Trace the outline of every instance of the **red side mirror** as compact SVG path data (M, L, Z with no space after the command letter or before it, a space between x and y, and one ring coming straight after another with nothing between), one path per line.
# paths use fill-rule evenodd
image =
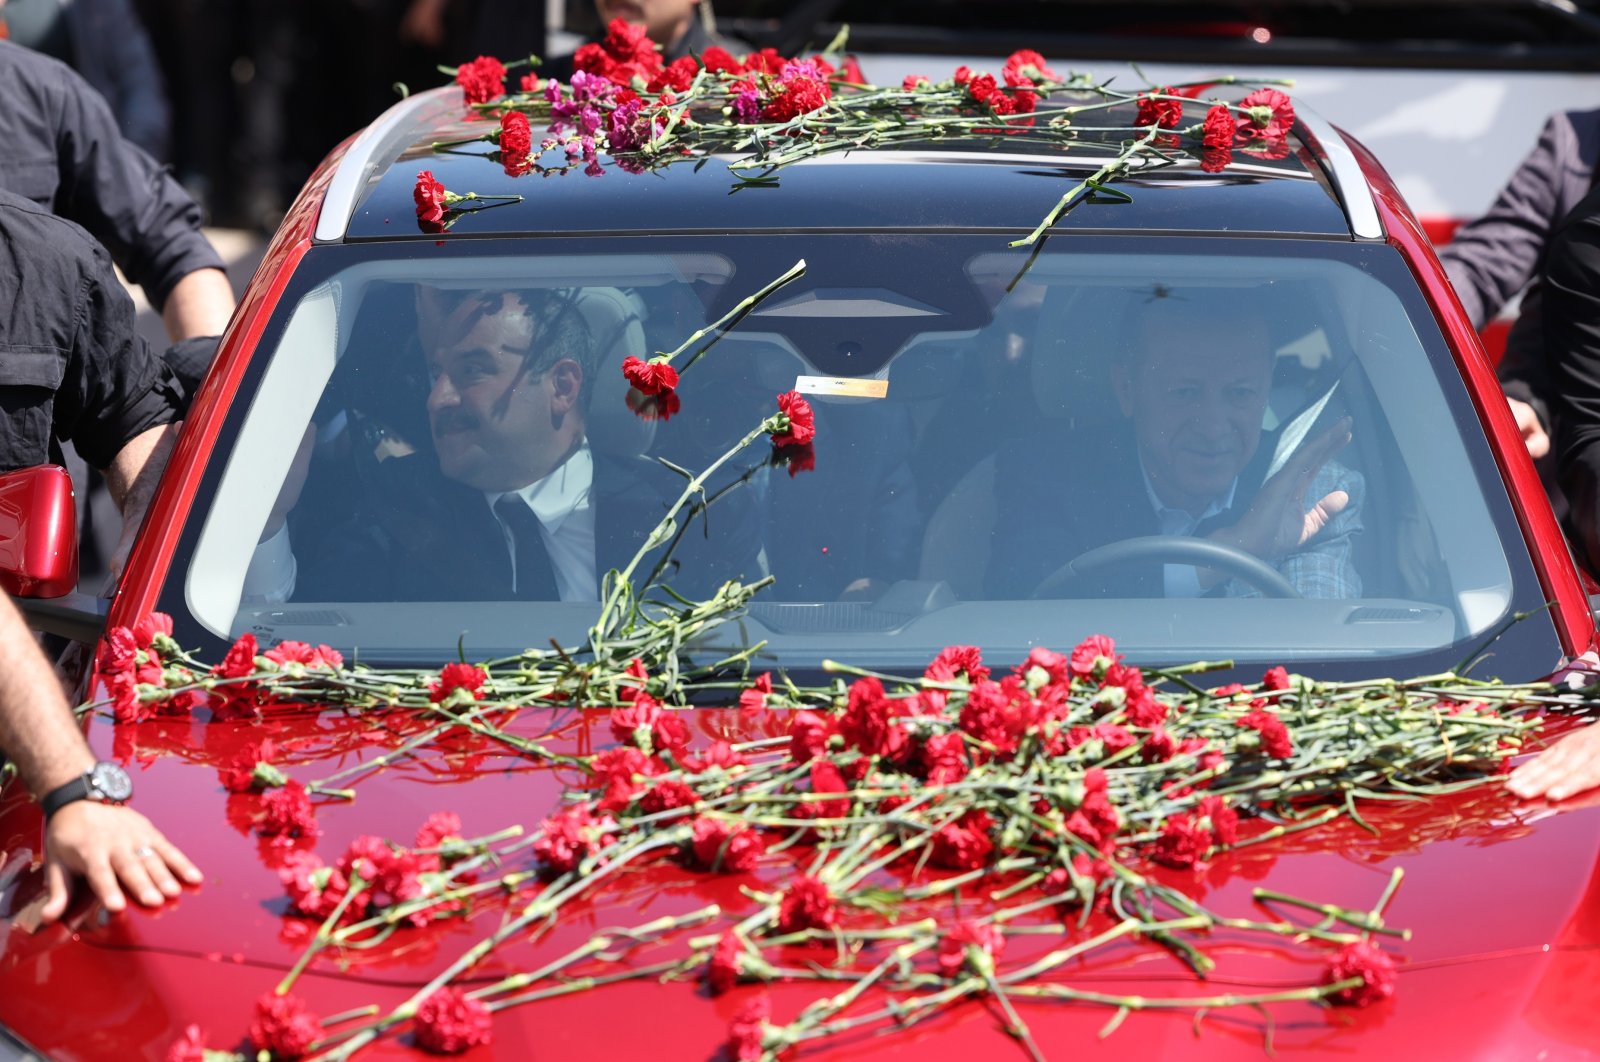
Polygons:
M45 465L0 474L0 586L11 596L29 598L57 598L75 591L78 580L78 557L74 492L67 471L58 465Z

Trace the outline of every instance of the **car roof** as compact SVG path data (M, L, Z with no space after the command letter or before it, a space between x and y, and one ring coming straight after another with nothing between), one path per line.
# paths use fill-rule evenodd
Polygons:
M783 166L761 187L743 182L728 168L735 156L696 156L635 174L605 159L604 177L587 177L581 169L508 177L483 141L438 150L434 145L476 137L498 127L493 118L471 114L453 85L403 100L359 136L337 166L315 232L319 242L442 238L416 224L413 192L419 172L430 171L452 193L523 197L460 217L445 238L682 233L775 233L799 231L1031 231L1068 190L1115 156L1134 115L1112 112L1100 121L1117 132L1084 131L1069 148L1023 134L956 137L883 149L861 148ZM1221 173L1204 173L1194 158L1167 165L1138 164L1114 188L1131 196L1091 195L1061 219L1055 231L1165 232L1381 238L1367 183L1341 134L1302 108L1286 157L1275 161L1239 152ZM566 160L552 151L541 162L550 167Z

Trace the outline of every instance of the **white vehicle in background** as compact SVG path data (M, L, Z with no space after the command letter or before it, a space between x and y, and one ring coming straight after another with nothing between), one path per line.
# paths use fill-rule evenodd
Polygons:
M1600 3L1595 0L1120 0L1116 4L1075 0L871 0L717 0L717 28L760 47L770 45L785 53L828 43L843 25L867 79L891 84L914 72L940 79L962 64L995 70L1019 42L1040 51L1057 70L1085 71L1130 87L1190 82L1222 74L1293 80L1291 95L1364 143L1382 162L1435 242L1445 243L1458 225L1483 213L1536 141L1546 119L1553 111L1600 107ZM1494 355L1502 348L1505 320L1485 336ZM592 14L587 0L574 0L569 15Z

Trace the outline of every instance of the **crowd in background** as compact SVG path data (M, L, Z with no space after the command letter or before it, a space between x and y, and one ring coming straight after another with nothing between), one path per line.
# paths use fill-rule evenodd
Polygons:
M141 145L172 166L179 180L199 200L212 224L272 230L308 175L332 147L365 125L398 99L397 83L419 91L449 80L437 70L487 53L503 57L545 53L545 5L513 0L131 0L153 59L142 77L157 84L119 84L113 105L121 114L129 98L147 97L152 89L162 97L168 116L166 137ZM72 6L121 6L129 0L79 0ZM592 23L593 7L583 4Z

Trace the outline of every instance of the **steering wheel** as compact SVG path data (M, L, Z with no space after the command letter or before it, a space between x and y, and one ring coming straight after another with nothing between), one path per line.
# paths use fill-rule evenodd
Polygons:
M1078 578L1146 564L1171 563L1213 568L1239 579L1272 598L1298 598L1303 597L1284 576L1269 564L1249 552L1208 539L1179 536L1143 536L1114 542L1082 553L1059 567L1040 582L1030 596L1035 599L1063 596L1058 592Z

